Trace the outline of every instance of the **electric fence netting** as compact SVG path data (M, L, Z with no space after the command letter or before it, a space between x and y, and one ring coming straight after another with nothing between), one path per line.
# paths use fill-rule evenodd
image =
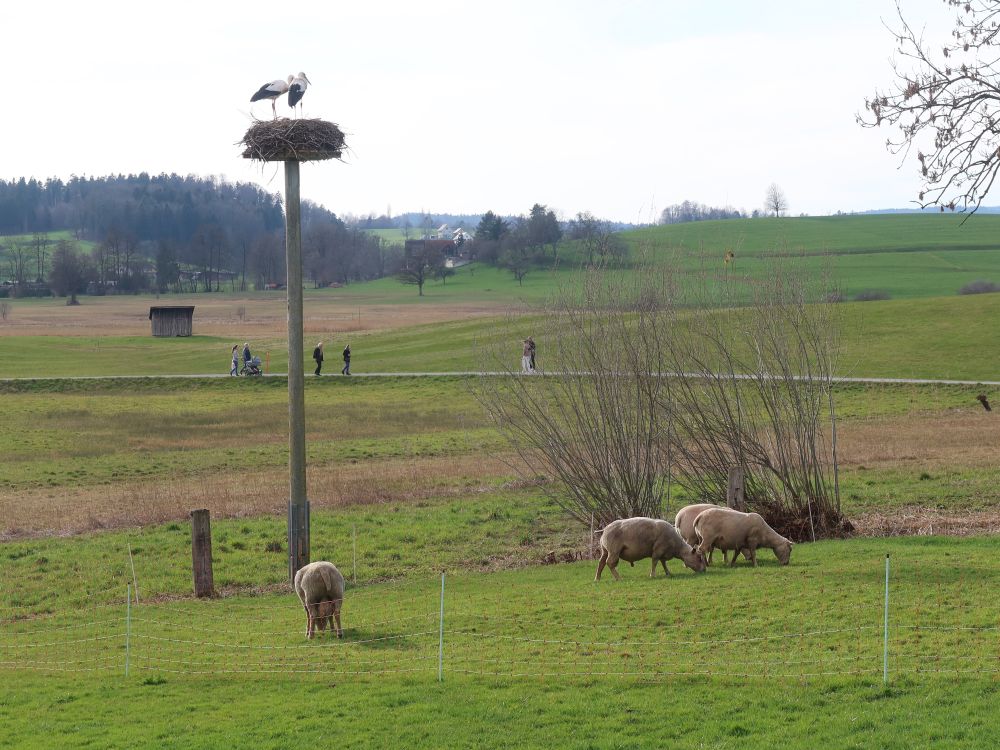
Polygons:
M631 570L620 582L591 583L589 566L575 565L580 584L568 585L564 571L546 567L530 578L512 573L348 587L342 608L343 640L328 631L306 640L306 616L295 595L235 596L217 599L136 600L130 584L45 605L18 605L0 591L0 669L68 673L214 675L355 677L397 674L424 675L429 681L463 674L468 679L554 678L582 680L607 676L653 682L681 677L747 680L773 678L802 680L849 677L880 681L902 676L996 674L1000 671L1000 611L995 573L982 569L924 565L917 557L894 559L891 574L878 563L836 571L768 566L696 575L676 572L670 580L652 580Z

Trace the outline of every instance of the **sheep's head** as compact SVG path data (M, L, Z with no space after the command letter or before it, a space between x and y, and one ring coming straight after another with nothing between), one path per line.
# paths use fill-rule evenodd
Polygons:
M789 563L793 544L794 543L784 538L774 549L775 554L781 565L788 565Z
M685 566L697 573L706 571L707 563L705 555L699 550L689 545L686 550L681 556Z
M316 624L321 631L326 629L327 624L329 623L332 631L333 627L332 618L334 614L334 601L325 601L317 604Z

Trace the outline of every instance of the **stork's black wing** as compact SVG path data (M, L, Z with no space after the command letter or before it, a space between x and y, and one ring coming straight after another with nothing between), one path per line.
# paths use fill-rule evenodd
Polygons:
M300 84L295 83L289 87L288 96L288 103L290 107L294 107L302 98L306 89Z
M274 99L282 93L275 85L278 82L270 82L260 87L260 89L251 97L250 102L253 102L264 99Z

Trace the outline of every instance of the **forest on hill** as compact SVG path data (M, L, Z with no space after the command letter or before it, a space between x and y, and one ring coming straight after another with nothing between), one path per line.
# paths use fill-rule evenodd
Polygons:
M46 294L50 284L57 293L91 290L103 292L184 289L257 288L284 283L284 218L281 198L255 185L187 175L144 173L98 177L0 180L0 273L16 295L31 293L33 287ZM378 237L349 227L326 208L305 200L302 207L304 256L311 278L319 285L385 276L391 253ZM70 278L47 279L54 260L66 261ZM55 240L48 235L59 231L65 235Z

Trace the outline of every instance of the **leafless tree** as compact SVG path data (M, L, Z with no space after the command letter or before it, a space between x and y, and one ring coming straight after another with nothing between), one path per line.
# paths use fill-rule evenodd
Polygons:
M401 268L396 275L397 280L404 284L418 285L418 295L422 297L424 284L436 274L438 269L444 265L444 254L437 248L426 243L418 248L409 252L404 258Z
M950 34L931 44L907 22L897 1L898 27L891 29L900 59L893 62L894 81L887 90L878 89L865 103L866 112L856 118L862 127L892 126L896 131L885 143L890 152L906 156L915 149L922 183L917 202L921 207L936 205L943 209L977 210L990 190L1000 169L1000 3L995 0L942 0L957 13Z
M15 297L20 293L27 281L28 269L30 258L30 248L26 243L16 239L10 238L7 242L7 257L8 273L14 284Z
M34 250L36 263L36 281L41 281L45 278L47 250L50 242L47 235L36 231L32 236L32 246Z
M788 203L784 193L780 187L775 183L771 183L767 188L765 200L765 211L772 212L775 217L781 216L788 208Z
M836 456L826 429L833 405L832 378L837 343L836 306L815 302L826 296L823 282L810 285L809 280L776 265L757 277L729 275L722 283L710 276L685 281L684 307L693 308L666 336L654 331L679 375L669 393L673 403L664 406L675 412L675 448L681 468L677 480L691 495L719 502L725 498L730 468L741 467L745 474L745 499L748 506L764 515L772 526L795 539L840 533L842 519L836 484Z
M620 517L641 516L661 517L669 478L668 412L661 408L672 381L665 376L662 353L648 335L666 320L663 291L670 286L666 274L631 274L590 267L544 306L534 325L542 326L534 335L548 369L542 374L520 374L521 340L525 338L525 317L514 315L480 346L483 367L500 375L479 381L473 386L477 397L520 459L515 466L527 477L552 477L560 480L553 490L553 498L580 522L603 524Z
M744 469L747 506L765 516L774 527L798 539L839 533L842 527L828 427L833 403L831 384L837 342L833 305L813 303L823 298L823 288L776 265L762 280L719 271L680 275L662 266L647 265L640 274L589 268L575 291L564 292L533 318L538 343L548 368L542 376L520 374L514 364L525 319L518 318L484 345L483 367L500 374L477 385L477 396L517 454L526 475L558 478L556 499L577 519L588 522L591 514L602 522L629 515L658 516L669 510L672 482L685 487L687 497L722 502L731 468Z

